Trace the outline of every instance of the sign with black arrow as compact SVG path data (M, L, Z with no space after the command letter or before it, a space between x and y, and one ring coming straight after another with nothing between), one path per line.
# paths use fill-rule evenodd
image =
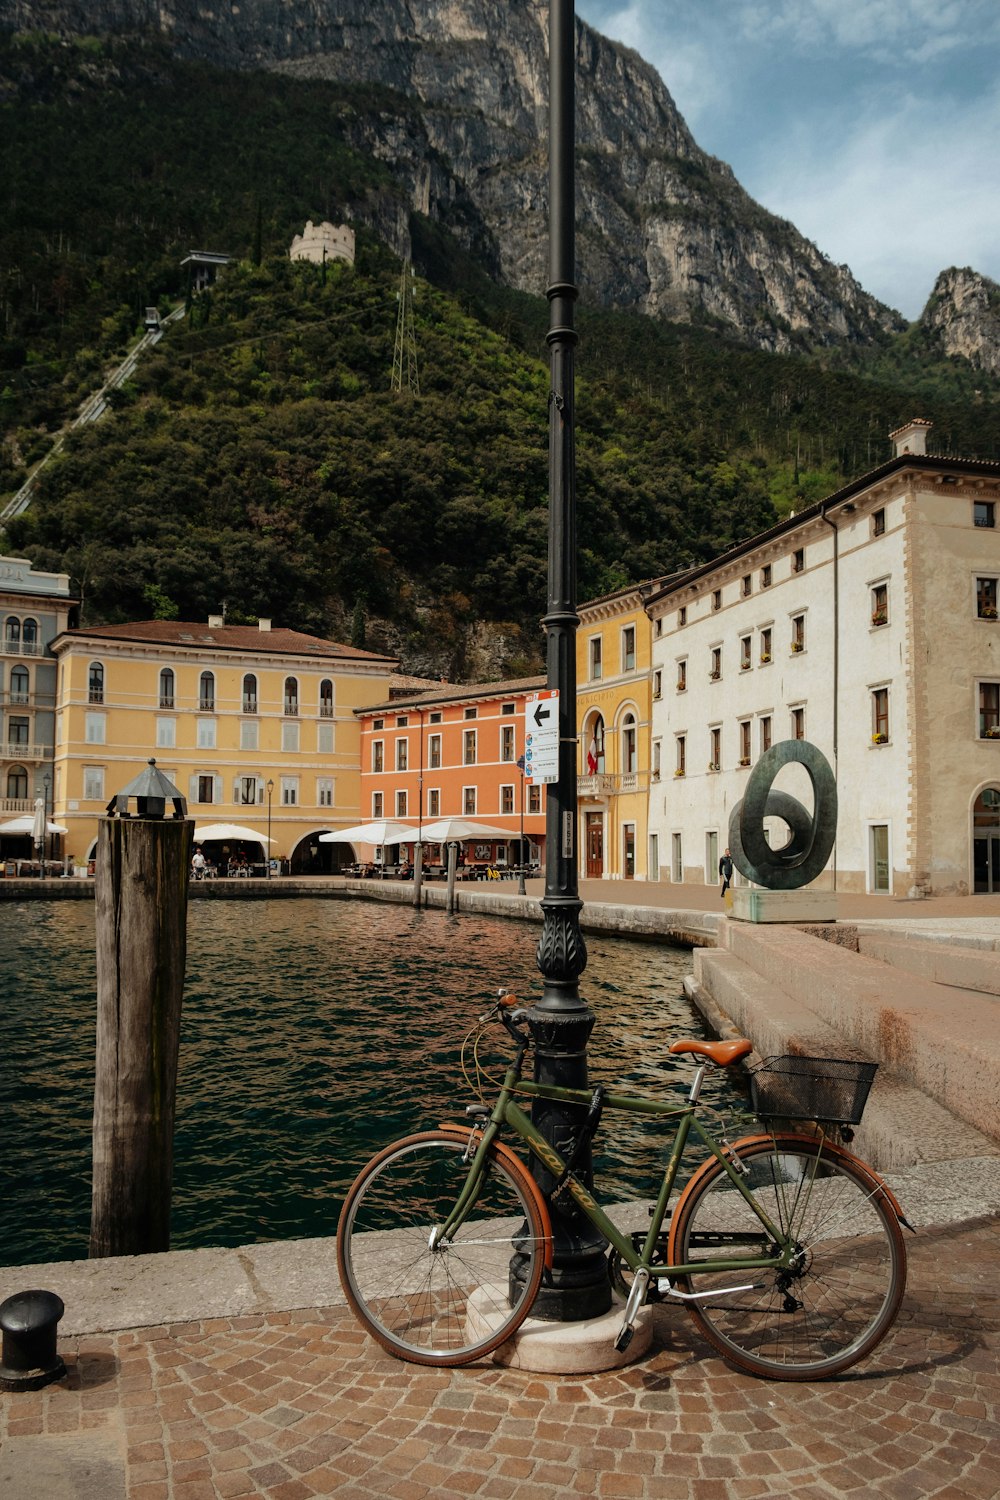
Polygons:
M558 690L548 690L527 699L525 707L525 777L535 785L557 782L559 774L559 759Z

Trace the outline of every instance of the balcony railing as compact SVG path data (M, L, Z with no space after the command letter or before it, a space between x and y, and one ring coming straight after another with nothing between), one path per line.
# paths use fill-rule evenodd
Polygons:
M632 793L643 790L648 781L649 771L622 773L603 773L578 777L577 786L578 796L585 797L617 795Z
M18 640L12 640L3 636L0 640L0 653L10 656L21 656L34 658L43 656L46 652L43 643Z
M5 760L14 761L38 761L53 759L54 755L54 747L50 746L13 742L0 744L0 752Z
M34 813L34 803L31 799L23 798L0 798L0 815Z

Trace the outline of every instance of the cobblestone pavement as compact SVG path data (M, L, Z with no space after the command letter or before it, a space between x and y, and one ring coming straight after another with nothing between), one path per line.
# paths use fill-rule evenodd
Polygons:
M1000 1297L997 1276L1000 1217L907 1237L911 1272L899 1323L869 1362L835 1382L791 1385L762 1382L734 1372L708 1351L684 1312L658 1308L654 1351L625 1371L585 1378L542 1376L485 1365L459 1371L427 1371L395 1361L365 1337L345 1308L227 1319L62 1340L69 1375L44 1391L6 1396L0 1409L0 1495L5 1500L196 1500L263 1495L272 1500L475 1497L635 1497L639 1500L738 1500L793 1496L798 1500L885 1496L898 1500L993 1500L1000 1492Z

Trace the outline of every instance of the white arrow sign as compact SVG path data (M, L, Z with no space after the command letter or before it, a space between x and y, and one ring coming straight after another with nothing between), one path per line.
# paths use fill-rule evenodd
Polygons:
M558 782L559 760L558 690L549 690L527 699L525 707L525 777L535 785Z

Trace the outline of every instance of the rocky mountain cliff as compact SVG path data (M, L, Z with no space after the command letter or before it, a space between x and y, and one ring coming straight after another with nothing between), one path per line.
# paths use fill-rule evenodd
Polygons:
M153 33L167 39L178 54L235 69L270 69L296 76L378 85L420 102L418 128L408 111L386 107L358 112L353 143L392 166L409 208L440 222L481 258L496 277L519 289L541 292L547 282L547 0L295 0L241 0L240 5L199 0L0 0L0 26L67 35ZM657 73L634 53L577 23L578 251L581 296L592 302L726 327L757 348L782 351L871 343L906 328L901 317L864 292L846 266L835 266L789 224L767 213L742 190L727 166L699 149ZM408 212L387 213L385 203L370 207L371 222L401 253L407 249Z
M973 367L994 375L1000 375L1000 285L968 268L951 268L941 273L919 322L945 355L966 359Z

